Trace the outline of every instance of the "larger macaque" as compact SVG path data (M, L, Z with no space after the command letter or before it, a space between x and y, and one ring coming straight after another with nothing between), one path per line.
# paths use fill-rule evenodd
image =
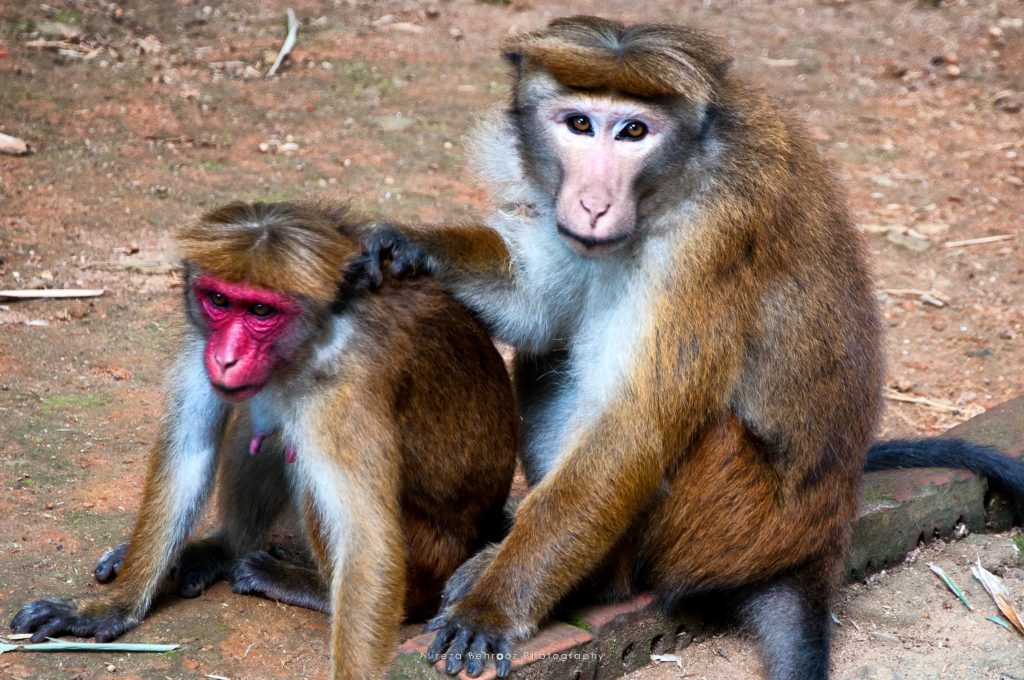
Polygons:
M516 351L515 377L524 425L523 463L532 488L518 509L510 535L466 564L448 583L431 655L447 653L446 670L479 675L488 651L497 652L498 676L508 675L510 643L527 637L560 600L583 586L613 599L650 587L669 605L685 597L713 593L734 604L762 641L767 672L773 680L826 678L829 666L830 612L859 499L860 478L879 417L883 371L881 328L862 246L836 185L798 122L728 70L728 57L711 37L695 29L574 17L508 41L503 50L516 71L511 108L484 131L479 152L501 208L485 226L440 226L429 229L382 228L367 240L373 277L387 261L396 274L422 269L436 277ZM874 449L871 466L950 464L972 467L1024 492L1023 466L988 451L948 442L886 444Z
M179 592L194 597L215 579L230 576L237 591L258 593L331 612L331 679L379 678L388 665L404 611L423 618L436 611L442 586L453 570L487 542L501 537L504 504L515 466L518 425L509 377L490 339L469 313L429 280L385 286L383 295L372 295L344 270L360 255L353 222L342 212L294 204L236 204L220 208L182 230L179 240L185 259L185 307L190 324L171 376L169 411L151 457L142 506L129 545L106 554L96 572L103 581L117 573L112 587L97 594L29 602L10 624L16 632L34 632L33 641L67 633L109 641L141 622L161 582L174 566ZM274 516L294 494L318 570L287 565L261 551ZM218 462L222 521L213 535L184 546L210 491Z

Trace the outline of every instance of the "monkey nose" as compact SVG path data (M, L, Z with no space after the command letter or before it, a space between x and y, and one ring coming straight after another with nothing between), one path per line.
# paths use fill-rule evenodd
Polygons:
M222 374L238 363L238 357L234 355L224 355L217 353L214 354L214 359L217 365L221 370Z
M581 199L579 202L582 209L586 212L589 217L590 225L593 229L600 217L606 214L610 208L610 203L604 203L604 207L596 211L592 206L588 206L585 200ZM602 202L595 202L594 205L600 205Z

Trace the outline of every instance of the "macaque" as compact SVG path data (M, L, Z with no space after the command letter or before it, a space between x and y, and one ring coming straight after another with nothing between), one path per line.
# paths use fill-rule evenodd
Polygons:
M860 481L882 408L882 330L863 248L835 179L823 165L800 123L729 69L730 59L713 37L693 28L572 17L506 41L503 50L514 71L511 107L484 127L477 144L484 175L500 207L483 226L381 227L366 237L369 277L423 271L434 277L516 351L514 377L523 425L522 463L531 486L505 539L462 565L446 586L430 657L446 659L446 671L479 675L493 652L499 678L509 675L511 643L529 637L556 604L579 591L616 599L649 587L669 607L688 597L712 595L733 606L761 640L767 675L774 680L827 678L829 665L830 611L860 498ZM1019 493L1024 491L1022 464L961 442L923 440L880 445L871 467L956 465L991 474Z
M518 421L511 386L503 361L481 326L434 282L423 280L384 286L382 294L370 294L350 267L360 254L355 225L343 211L293 204L233 204L215 210L180 232L178 241L184 257L187 330L172 371L168 412L150 460L142 507L128 546L107 554L96 571L103 581L117 575L112 586L101 594L30 602L11 621L15 632L34 632L33 641L66 633L110 641L141 622L164 576L177 564L175 577L182 594L195 595L217 578L231 577L236 591L261 593L331 612L331 679L381 677L389 662L404 610L421 617L435 613L443 584L458 566L489 541L500 538L518 444ZM260 549L279 510L293 498L303 522L316 571L278 561ZM220 466L220 524L215 533L185 546Z

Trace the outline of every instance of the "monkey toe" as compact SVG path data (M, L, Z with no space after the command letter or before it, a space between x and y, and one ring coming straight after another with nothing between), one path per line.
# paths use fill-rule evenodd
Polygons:
M94 570L94 577L98 583L108 583L112 581L116 578L120 571L128 545L127 543L122 543L106 551L100 558Z

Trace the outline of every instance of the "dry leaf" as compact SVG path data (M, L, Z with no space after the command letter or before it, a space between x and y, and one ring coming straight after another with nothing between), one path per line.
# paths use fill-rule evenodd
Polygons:
M1010 621L1020 634L1024 635L1024 622L1014 606L1011 594L1001 579L984 568L981 564L979 556L977 563L971 567L971 572L989 594L1004 617Z

